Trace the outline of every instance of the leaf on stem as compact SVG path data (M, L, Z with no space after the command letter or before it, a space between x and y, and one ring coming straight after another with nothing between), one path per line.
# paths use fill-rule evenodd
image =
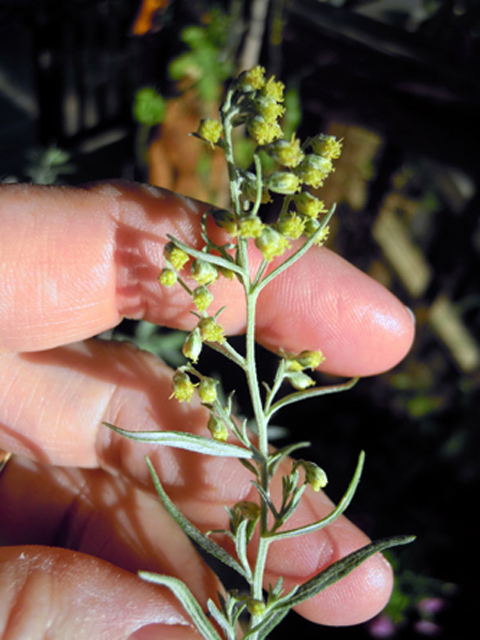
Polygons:
M356 377L345 383L337 385L331 385L323 387L315 387L292 393L282 398L272 405L267 414L267 418L270 419L273 414L280 409L292 403L319 396L340 392L351 389L358 381L360 377Z
M350 554L334 563L320 573L301 585L297 591L289 601L288 606L293 607L315 596L328 587L340 580L347 575L375 553L382 552L389 548L402 545L408 544L415 540L415 536L403 535L405 536L395 536L379 540L371 543Z
M248 520L243 520L239 525L235 533L235 545L238 557L241 563L244 568L245 573L249 582L252 580L252 575L250 566L248 561L247 552L248 537L247 536L247 529L249 522Z
M283 539L306 534L320 529L331 523L346 510L354 496L361 477L365 459L365 455L363 451L360 454L356 469L353 477L346 492L337 506L328 516L314 523L293 529L273 534L276 539Z
M187 433L172 431L137 431L139 432L124 430L106 422L105 425L117 433L134 441L173 447L200 453L207 455L227 457L233 457L238 459L249 458L253 458L253 453L248 449L209 438Z
M188 254L194 258L200 259L216 266L225 268L236 273L241 276L244 276L244 271L232 260L228 260L222 257L203 252L204 251L197 250L182 242L170 235L167 235L168 239Z
M138 575L144 580L156 584L169 588L181 603L187 613L189 614L198 630L206 640L222 640L206 616L196 599L186 585L180 580L176 578L144 571L140 571Z
M244 577L246 577L246 573L238 561L229 554L219 545L198 530L180 511L170 499L163 488L152 464L147 456L146 461L153 480L155 488L163 504L171 516L189 537L207 552L218 559Z
M311 446L311 443L307 441L302 441L304 442L295 443L287 446L277 451L273 454L269 456L268 465L268 471L271 476L273 476L277 469L281 461L292 453L296 450L301 448L305 448Z

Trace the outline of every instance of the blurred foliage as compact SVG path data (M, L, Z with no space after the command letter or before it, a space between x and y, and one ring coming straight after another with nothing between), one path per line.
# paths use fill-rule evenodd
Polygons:
M139 124L151 127L161 123L165 117L166 107L166 102L162 96L154 89L149 87L145 87L138 90L136 94L133 109L133 113L136 120Z
M28 152L28 163L25 169L25 173L31 180L33 184L46 185L57 184L61 175L73 174L75 171L75 166L70 163L70 153L55 146L51 146L45 149L33 149Z

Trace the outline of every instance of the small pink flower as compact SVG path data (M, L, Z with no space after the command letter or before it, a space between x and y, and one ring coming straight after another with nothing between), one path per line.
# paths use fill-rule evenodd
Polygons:
M432 637L438 636L442 633L442 628L437 624L431 621L427 620L418 620L414 625L414 630L418 633L425 636Z
M370 634L373 638L389 638L393 637L396 633L396 627L394 623L390 617L384 614L380 614L373 619L368 623L368 630Z
M417 609L420 614L426 616L433 616L439 613L445 609L446 603L444 599L440 598L427 597L420 600L417 605Z

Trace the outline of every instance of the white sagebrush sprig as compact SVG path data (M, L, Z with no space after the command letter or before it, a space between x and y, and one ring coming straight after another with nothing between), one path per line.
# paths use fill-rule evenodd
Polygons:
M185 584L175 578L144 572L139 573L145 580L166 586L177 596L204 638L211 640L263 639L282 620L291 608L314 596L346 575L375 552L410 542L414 537L400 536L374 542L338 561L306 582L284 593L281 579L264 593L263 584L269 548L272 542L314 532L332 523L350 504L359 482L364 462L364 452L360 454L353 478L338 506L324 519L296 528L288 528L288 523L307 489L318 491L327 484L327 474L315 463L304 459L292 461L290 473L282 477L282 497L276 504L270 495L270 484L281 463L297 450L310 444L302 442L272 452L270 448L268 434L271 417L285 406L305 399L350 389L357 380L320 388L308 372L316 369L325 358L317 345L298 354L279 350L279 363L273 381L261 383L258 378L255 348L256 338L256 306L259 294L272 280L302 257L314 245L323 245L328 235L328 223L334 212L305 188L319 188L334 169L333 162L340 155L342 143L334 137L321 134L302 143L293 135L290 140L284 140L280 120L284 113L283 98L284 86L273 77L265 78L265 70L259 65L231 82L217 119L201 121L196 135L211 146L223 148L228 169L232 210L211 209L202 217L203 248L195 249L171 236L164 250L165 264L158 279L163 286L181 286L191 296L197 323L185 340L183 351L189 362L176 370L172 379L172 401L189 402L196 393L210 414L206 426L210 435L201 436L182 432L130 432L108 424L116 432L136 441L181 448L207 455L236 457L252 475L251 481L257 492L257 501L240 502L228 508L229 528L202 533L181 513L165 492L151 462L147 462L157 493L170 515L199 546L237 572L246 582L247 594L227 590L217 603L208 601L208 613L204 612ZM231 394L224 403L216 392L217 382L196 368L205 344L218 351L243 371L248 385L255 422L255 434L233 417ZM228 342L221 324L222 309L212 316L207 312L215 297L209 286L222 277L238 280L242 286L246 305L245 356ZM242 125L256 144L250 171L236 165L233 130ZM271 193L284 195L284 201L275 223L265 224L260 215L261 204L269 201ZM208 234L207 221L210 216L226 234L224 245L217 245ZM232 539L235 551L232 555L213 540L212 535L219 533ZM249 262L249 243L254 243L263 257L256 271ZM277 167L267 174L263 167L262 154L268 155ZM257 551L252 559L248 545L256 531L258 535ZM289 385L291 390L279 396L285 385ZM219 631L211 624L210 617L216 621Z

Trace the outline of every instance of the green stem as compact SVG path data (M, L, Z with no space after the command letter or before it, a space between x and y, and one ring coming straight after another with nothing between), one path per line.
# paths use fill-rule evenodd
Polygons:
M233 128L232 121L238 114L238 109L232 108L232 100L233 92L229 91L225 99L224 103L220 112L220 116L224 131L224 151L228 169L230 190L231 197L236 216L241 216L240 193L233 150L232 135Z
M246 334L246 364L245 371L251 398L253 410L257 426L259 442L258 448L262 456L266 459L268 456L268 448L267 425L263 409L260 388L258 380L255 352L255 326L256 304L258 295L256 290L246 292L247 319Z

